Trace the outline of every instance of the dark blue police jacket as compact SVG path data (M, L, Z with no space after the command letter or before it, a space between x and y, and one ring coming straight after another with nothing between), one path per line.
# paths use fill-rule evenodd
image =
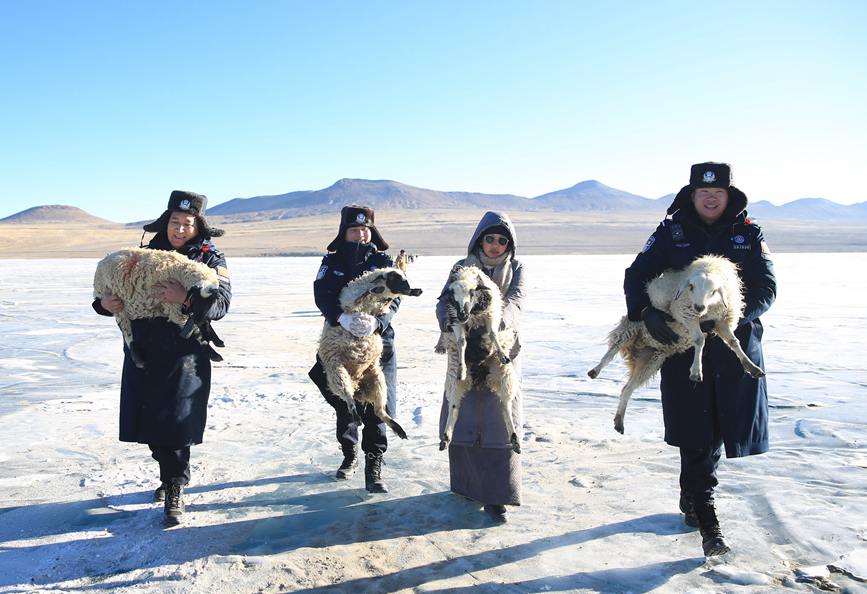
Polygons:
M206 348L193 338L182 339L180 327L164 318L131 320L133 344L144 360L144 368L137 368L125 344L121 386L120 419L120 441L144 443L174 449L201 443L206 422L211 376L211 362ZM217 270L220 288L216 294L207 300L192 292L189 312L198 320L218 320L227 313L231 298L231 288L224 255L207 239L200 239L186 245L176 251ZM174 250L164 233L158 233L146 247L153 249ZM103 315L110 315L96 300L93 304L94 310Z
M728 458L763 453L769 448L766 378L754 379L745 372L737 358L715 334L706 343L703 358L704 380L697 384L688 379L694 350L669 358L661 369L661 393L665 427L665 441L670 445L688 448L704 448L722 438ZM666 270L683 268L698 257L709 254L724 256L736 263L744 285L745 311L735 332L744 351L753 362L764 369L761 341L763 329L759 316L769 309L776 296L776 281L767 246L760 228L748 218L745 210L735 209L739 214L708 226L701 222L693 207L680 209L660 224L626 272L624 285L629 319L639 320L642 309L650 304L645 284Z
M328 323L334 326L338 324L337 320L342 312L339 302L340 292L345 285L365 272L381 268L393 267L393 260L384 252L379 251L372 243L364 244L355 242L341 241L335 252L331 252L324 256L314 282L314 293L315 303ZM399 308L400 298L393 301L388 310L384 314L377 316L378 330L383 340L383 353L381 357L381 365L387 381L388 395L388 413L394 417L396 410L396 359L394 351L394 331L391 325L391 320Z

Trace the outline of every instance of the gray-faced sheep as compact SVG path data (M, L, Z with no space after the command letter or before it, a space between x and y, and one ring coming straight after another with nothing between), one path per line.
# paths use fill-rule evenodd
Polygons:
M165 303L155 298L153 290L157 283L171 279L177 280L188 291L195 288L204 299L217 292L219 285L216 271L201 263L196 262L176 252L141 248L132 248L116 251L106 256L97 265L93 283L93 296L98 299L110 292L120 298L124 304L124 308L114 316L135 364L141 369L144 365L134 346L131 325L133 319L164 317L182 327L182 337L194 336L205 345L207 339L202 336L191 317L183 313L181 304ZM220 360L219 356L211 348L211 357ZM215 343L222 346L218 338Z
M641 321L630 321L625 315L608 336L609 349L597 366L587 373L594 379L619 351L628 370L628 380L621 392L614 422L616 431L623 433L625 411L632 393L647 382L657 372L668 357L695 348L689 378L696 382L702 381L702 355L706 337L700 326L701 322L714 321L713 329L738 358L746 371L753 377L761 377L765 373L746 356L733 332L744 310L742 286L735 264L721 256L702 256L683 269L667 271L647 284L647 292L652 306L669 314L675 319L669 325L679 338L673 344L665 345L654 339Z
M328 388L345 402L355 418L360 420L355 403L371 404L377 417L387 424L399 437L406 439L407 435L401 426L386 412L387 392L386 381L380 365L380 359L383 349L381 336L377 333L366 336L357 337L339 325L332 326L325 320L317 351L326 376ZM393 300L402 295L417 296L422 293L421 289L412 289L402 272L394 268L383 268L367 272L348 283L341 291L339 300L344 313L362 313L377 316L385 312Z
M511 411L514 386L514 375L510 359L506 353L510 351L515 341L515 333L511 330L499 331L502 314L502 300L499 288L485 273L476 267L455 266L450 276L450 282L446 290L447 298L446 310L450 328L441 334L435 349L437 353L447 353L448 357L445 392L449 407L446 425L440 444L440 450L444 450L451 439L464 395L472 388L487 385L500 400L503 416L513 449L517 453L522 452L513 423Z

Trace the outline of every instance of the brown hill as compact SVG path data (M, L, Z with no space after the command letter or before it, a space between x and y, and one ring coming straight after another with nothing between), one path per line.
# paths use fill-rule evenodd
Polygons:
M82 224L116 224L111 221L94 216L79 208L65 205L44 205L27 209L9 216L0 220L0 224L18 224L27 225L47 223Z

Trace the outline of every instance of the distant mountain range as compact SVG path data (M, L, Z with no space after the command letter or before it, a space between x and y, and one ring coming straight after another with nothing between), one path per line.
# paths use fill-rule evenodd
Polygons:
M207 209L209 217L218 217L225 222L257 220L277 220L337 212L344 205L355 203L386 210L412 209L417 210L494 209L509 211L587 212L644 212L661 214L673 198L673 194L654 199L644 197L613 188L594 180L583 181L571 187L531 198L508 194L488 194L464 192L448 192L419 188L388 180L341 179L330 187L321 190L297 191L284 194L232 199ZM750 215L757 218L806 220L867 220L867 202L850 205L841 205L822 198L803 198L778 206L764 200L751 203L748 209ZM109 223L78 208L66 206L42 206L28 209L0 220L0 223L84 222Z

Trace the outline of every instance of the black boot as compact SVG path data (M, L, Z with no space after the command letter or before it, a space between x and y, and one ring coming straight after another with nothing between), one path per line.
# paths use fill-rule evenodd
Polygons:
M371 452L367 452L365 463L365 482L366 490L371 493L388 493L387 488L381 477L381 468L383 459L381 454Z
M696 509L696 514L699 524L700 533L702 537L702 547L706 557L721 555L730 552L730 547L725 543L715 511L713 504L710 503L700 509Z
M153 493L153 502L161 502L165 501L167 486L167 484L163 482Z
M184 513L185 509L183 498L183 485L172 483L167 485L164 509L164 518L166 525L173 526L179 524Z
M504 523L506 522L506 508L504 505L494 504L484 504L484 510L495 522Z
M349 477L353 475L357 467L357 449L354 444L349 446L342 446L344 458L336 473L336 478L342 480L348 479Z
M680 510L684 515L684 522L686 525L694 528L699 527L699 523L697 515L696 515L692 499L689 495L682 491L681 490L679 505Z

